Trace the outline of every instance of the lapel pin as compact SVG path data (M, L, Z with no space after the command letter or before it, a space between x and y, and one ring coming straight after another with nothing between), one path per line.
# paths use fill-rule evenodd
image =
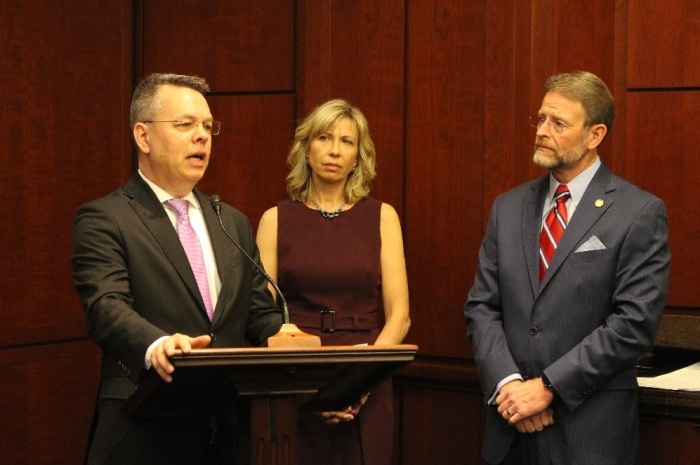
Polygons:
M595 207L599 208L603 206L604 205L604 201L601 199L597 199L594 204L595 206Z

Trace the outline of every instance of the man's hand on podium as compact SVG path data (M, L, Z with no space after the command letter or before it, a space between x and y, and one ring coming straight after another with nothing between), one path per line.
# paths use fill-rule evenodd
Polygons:
M194 338L183 334L176 333L160 342L151 353L150 360L153 367L163 380L171 383L174 367L171 363L169 358L177 354L184 353L188 353L193 349L203 348L210 344L212 338L208 335L202 335Z

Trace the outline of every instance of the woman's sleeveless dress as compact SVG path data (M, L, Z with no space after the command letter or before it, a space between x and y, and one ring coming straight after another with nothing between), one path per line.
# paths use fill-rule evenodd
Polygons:
M286 200L278 203L278 284L287 301L292 322L305 332L321 336L322 345L338 345L373 344L383 327L383 313L381 309L380 224L381 201L365 198L333 219L329 219L300 202ZM337 425L326 425L318 414L301 414L298 435L298 463L306 465L328 465L339 464L390 465L393 442L393 404L391 379L373 389L366 403L355 420Z

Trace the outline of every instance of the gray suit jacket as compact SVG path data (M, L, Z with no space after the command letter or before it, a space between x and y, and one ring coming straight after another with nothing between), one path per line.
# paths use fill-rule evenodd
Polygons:
M534 434L541 454L548 454L555 464L611 463L633 463L637 445L636 358L651 347L667 294L670 257L665 206L661 200L614 175L602 164L572 216L545 278L540 285L538 268L539 236L548 181L548 176L527 183L499 196L494 203L480 252L478 270L464 310L482 388L488 401L502 378L518 372L526 379L546 375L555 388L554 425ZM502 419L494 406L488 406L483 456L489 463L501 463L518 432ZM583 244L597 242L603 243L588 250L579 250Z

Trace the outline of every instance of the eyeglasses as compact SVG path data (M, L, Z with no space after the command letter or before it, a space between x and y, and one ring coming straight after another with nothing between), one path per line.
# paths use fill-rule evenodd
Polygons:
M156 123L160 122L169 123L173 123L173 127L181 132L188 132L196 128L200 123L205 131L212 135L217 135L220 133L221 123L218 121L208 121L204 122L198 121L170 120L146 120L141 123Z
M569 125L557 119L547 119L546 117L538 115L529 115L529 122L530 126L539 129L546 121L548 124L550 129L559 134L563 133L567 129L573 127L573 125Z

